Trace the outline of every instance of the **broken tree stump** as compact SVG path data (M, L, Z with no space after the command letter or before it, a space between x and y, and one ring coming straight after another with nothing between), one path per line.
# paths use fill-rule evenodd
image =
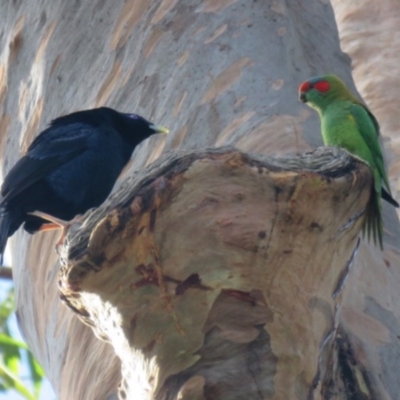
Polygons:
M71 228L61 254L62 264L59 284L63 299L98 336L112 345L122 364L122 381L119 395L123 399L292 399L299 398L322 399L342 375L335 373L335 343L341 291L357 248L364 208L368 201L372 179L369 168L342 150L324 148L292 158L278 159L245 154L230 147L203 151L171 154L130 179L102 206L91 213L84 223Z

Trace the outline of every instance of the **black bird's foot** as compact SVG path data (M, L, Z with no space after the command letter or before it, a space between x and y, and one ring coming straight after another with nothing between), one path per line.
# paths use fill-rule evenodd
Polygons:
M68 221L63 220L48 214L38 211L36 211L28 214L33 215L49 221L49 223L43 224L39 230L42 232L61 228L62 230L61 234L55 246L56 250L63 244L69 229L73 224L78 223L82 223L82 215L75 216L72 220Z

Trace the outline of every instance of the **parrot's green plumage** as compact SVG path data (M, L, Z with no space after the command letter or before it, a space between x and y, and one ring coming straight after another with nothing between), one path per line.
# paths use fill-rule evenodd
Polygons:
M368 164L373 172L374 182L369 204L367 206L363 231L369 239L373 237L374 243L383 248L382 240L383 230L381 204L381 197L394 206L399 207L398 203L392 198L389 184L384 164L383 156L379 141L379 126L377 121L366 105L353 95L343 82L337 77L333 75L326 75L313 78L301 84L299 88L300 101L305 102L319 113L321 120L321 127L324 144L330 146L338 146L345 149Z

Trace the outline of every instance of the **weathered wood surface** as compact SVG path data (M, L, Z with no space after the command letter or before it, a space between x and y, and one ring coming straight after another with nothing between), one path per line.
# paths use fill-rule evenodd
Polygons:
M80 229L76 226L69 234L69 243L63 248L60 287L65 302L104 340L109 341L122 362L123 381L120 398L133 399L194 399L326 398L325 394L344 384L342 376L343 360L337 360L337 324L341 303L341 294L357 249L363 209L368 201L372 181L368 168L343 152L324 150L285 160L250 156L230 148L170 156L154 165L148 172L132 179L103 206L94 212Z

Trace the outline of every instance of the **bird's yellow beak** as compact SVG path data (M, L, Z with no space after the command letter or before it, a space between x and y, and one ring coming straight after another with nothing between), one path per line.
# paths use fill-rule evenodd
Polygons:
M150 129L157 133L167 134L169 133L169 129L165 127L160 125L156 125L152 124L151 126L150 124Z

